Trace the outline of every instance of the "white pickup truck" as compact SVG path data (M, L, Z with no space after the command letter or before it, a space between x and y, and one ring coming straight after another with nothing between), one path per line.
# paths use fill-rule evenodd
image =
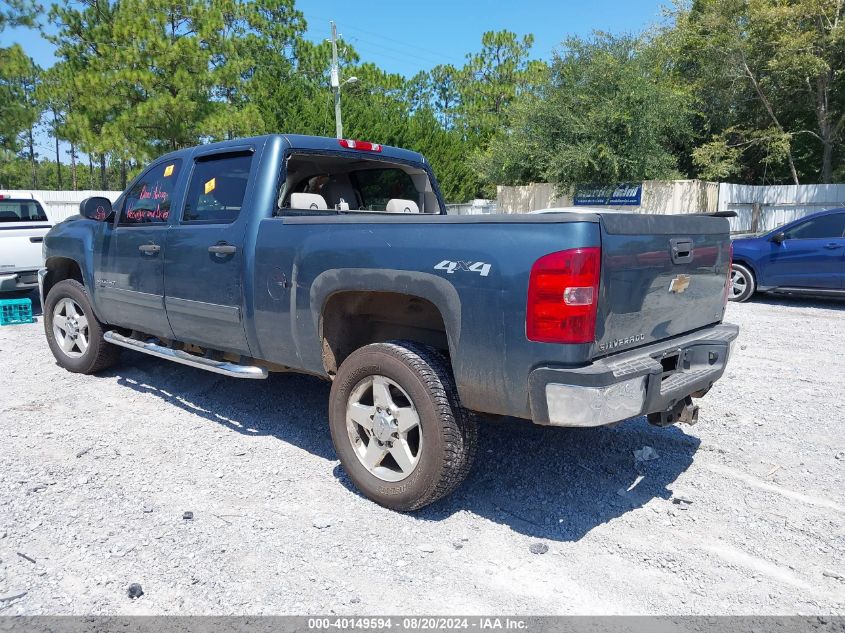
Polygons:
M43 238L52 226L46 214L44 204L30 194L12 194L0 192L0 293L27 291L38 287L37 275L38 269L42 267L42 246Z

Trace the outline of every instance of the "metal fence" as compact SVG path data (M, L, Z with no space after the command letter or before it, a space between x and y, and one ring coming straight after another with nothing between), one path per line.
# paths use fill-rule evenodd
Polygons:
M735 211L738 217L729 219L733 233L767 231L809 214L826 209L845 207L845 184L783 185L758 186L708 182L696 180L643 181L641 203L637 206L615 206L597 205L605 208L652 214L710 213L716 211ZM573 206L572 193L561 195L551 183L538 183L530 185L513 187L505 186L497 187L498 209L503 213L523 213L547 208Z
M476 199L470 202L458 204L447 204L447 213L450 215L469 215L494 214L498 212L498 208L497 201L493 200L480 199Z
M34 196L44 203L47 216L52 222L56 223L79 213L79 203L87 197L100 196L109 198L113 203L122 192L116 191L99 191L95 190L71 191L27 190L2 190L3 195L27 197Z
M738 217L730 219L732 232L757 232L768 231L809 214L828 209L845 206L845 185L837 184L753 186L721 183L719 187L719 211L736 211Z
M639 205L594 205L608 208L639 213L658 214L702 213L716 211L718 201L719 187L718 183L695 180L653 181L642 181L641 201ZM523 213L555 207L573 207L573 191L561 192L551 183L536 183L524 186L497 186L498 207L501 213Z

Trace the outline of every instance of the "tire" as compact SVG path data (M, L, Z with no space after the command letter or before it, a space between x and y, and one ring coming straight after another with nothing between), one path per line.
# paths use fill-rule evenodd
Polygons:
M46 298L43 313L46 337L51 350L58 364L65 369L74 373L93 374L113 365L119 359L120 349L104 340L104 325L96 319L85 287L76 280L69 279L57 283L50 290Z
M404 512L420 509L450 494L467 476L477 449L478 433L475 418L460 405L453 376L447 360L432 348L406 340L368 345L353 352L341 365L331 388L329 417L332 440L340 461L353 483L366 497L387 508Z
M731 286L729 289L729 300L739 302L747 301L756 291L756 281L752 272L747 266L737 263L733 263L731 271Z

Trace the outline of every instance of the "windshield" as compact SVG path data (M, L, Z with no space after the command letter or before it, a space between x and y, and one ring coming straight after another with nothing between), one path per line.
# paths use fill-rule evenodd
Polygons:
M0 201L0 222L13 222L48 221L46 214L39 203L30 199L4 199Z

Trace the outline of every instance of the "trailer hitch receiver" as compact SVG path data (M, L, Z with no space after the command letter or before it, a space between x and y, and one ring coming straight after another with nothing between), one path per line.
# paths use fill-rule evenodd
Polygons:
M691 397L686 397L665 411L647 414L649 423L656 426L663 427L678 423L693 425L697 423L699 412L699 407L693 404Z

